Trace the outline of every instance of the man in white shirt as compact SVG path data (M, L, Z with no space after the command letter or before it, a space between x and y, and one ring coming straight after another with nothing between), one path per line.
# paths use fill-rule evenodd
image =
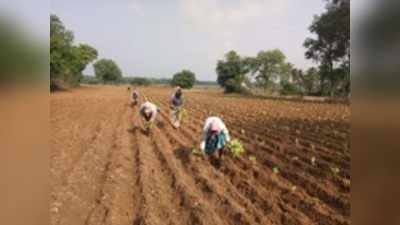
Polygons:
M158 112L160 111L158 107L154 104L150 102L146 101L140 107L139 111L141 116L144 118L145 122L148 122L153 123L156 117Z

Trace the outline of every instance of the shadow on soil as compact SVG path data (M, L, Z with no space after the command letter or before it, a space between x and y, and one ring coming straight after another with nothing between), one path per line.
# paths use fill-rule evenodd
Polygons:
M140 128L138 126L134 126L131 128L127 129L127 133L128 132L132 134L136 134L134 133Z
M184 147L174 150L174 154L177 159L179 159L184 167L187 168L192 161L193 161L192 158L193 156L189 148L182 148ZM208 160L206 160L207 162L208 163L216 169L221 169L222 165L222 160L219 159L215 157L212 157ZM200 156L196 156L201 158L203 158Z
M191 159L190 155L191 153L189 149L185 148L179 148L175 150L174 149L174 154L177 159L179 159L184 167L187 168L189 163L191 163Z
M210 163L215 169L219 170L222 166L222 158L221 160L217 158L213 157L211 157L209 161Z

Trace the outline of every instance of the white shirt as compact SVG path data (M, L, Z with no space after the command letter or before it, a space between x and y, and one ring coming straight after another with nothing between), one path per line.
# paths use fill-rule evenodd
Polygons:
M217 126L218 126L219 130L225 134L226 141L229 142L230 140L229 132L222 120L218 117L208 117L206 120L203 128L201 141L200 146L200 148L203 152L205 149L205 143L209 129L210 129L212 123L216 122Z
M147 101L148 102L145 102L141 105L139 110L140 112L145 109L145 108L150 110L152 112L152 116L150 120L150 121L154 121L155 117L156 119L157 111L158 107L152 103L151 103Z

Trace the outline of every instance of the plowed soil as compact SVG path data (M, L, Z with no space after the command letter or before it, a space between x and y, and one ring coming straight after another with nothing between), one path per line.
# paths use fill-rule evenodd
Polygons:
M224 95L216 91L194 90L185 92L185 107L188 113L179 129L175 129L170 125L168 101L173 90L165 88L145 88L140 90L142 95L159 106L161 110L156 123L149 134L143 131L137 108L129 106L129 94L125 87L98 86L94 87L83 87L67 92L59 92L51 95L51 218L51 225L97 225L106 224L137 225L202 224L207 225L236 224L322 224L327 225L350 224L350 110L348 105L259 99ZM232 136L243 142L246 153L237 159L226 154L221 165L214 164L191 152L193 148L198 146L204 118L215 115L222 117Z

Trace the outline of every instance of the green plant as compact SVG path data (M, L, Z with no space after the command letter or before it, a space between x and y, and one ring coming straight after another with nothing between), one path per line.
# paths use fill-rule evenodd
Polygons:
M144 128L147 129L151 129L153 125L154 124L150 121L145 121L144 124Z
M195 83L196 79L195 74L192 72L188 70L183 70L183 71L176 73L173 77L171 81L171 84L174 86L180 86L180 87L189 89L192 88Z
M242 145L239 140L235 139L234 139L228 143L228 146L227 146L230 151L235 158L240 157L245 151Z
M274 168L273 166L273 173L278 174L279 172L279 168L275 166Z
M188 114L187 110L182 107L178 107L176 112L177 116L178 119L181 120L184 118L185 118L189 115Z
M193 146L191 153L195 155L202 155L202 152L198 149L194 147Z
M332 167L330 168L333 174L336 175L340 172L340 169L336 167Z
M249 160L253 163L255 164L256 162L256 157L254 155L250 155L252 156L249 156Z
M199 202L195 202L193 206L195 208L206 208L206 205L203 203Z

